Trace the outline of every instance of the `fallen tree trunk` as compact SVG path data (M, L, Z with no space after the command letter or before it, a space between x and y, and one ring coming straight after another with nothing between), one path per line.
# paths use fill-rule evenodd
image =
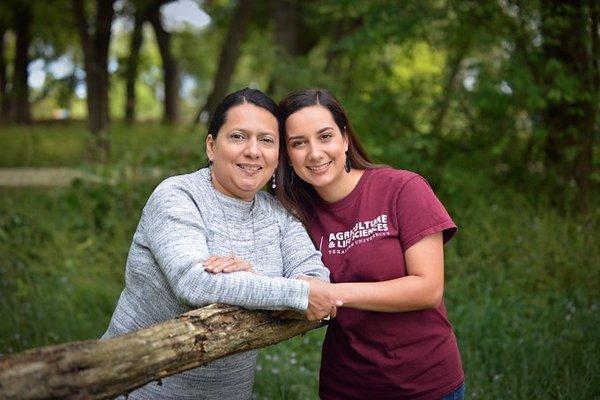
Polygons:
M186 313L174 319L129 334L106 340L88 340L32 349L24 352L0 358L0 399L104 399L127 393L151 381L160 379L207 363L224 356L274 344L310 330L320 327L322 323L276 318L268 311L249 311L236 307L215 304Z

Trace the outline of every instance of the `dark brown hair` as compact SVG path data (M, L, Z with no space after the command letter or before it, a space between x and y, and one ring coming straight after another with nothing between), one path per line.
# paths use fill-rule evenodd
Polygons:
M370 158L363 148L355 135L346 113L337 99L326 89L313 88L297 90L289 94L279 103L280 123L280 159L276 177L277 184L276 195L285 208L298 218L307 226L314 215L314 207L318 199L318 195L312 186L298 177L293 170L290 164L286 143L285 123L289 116L303 108L318 105L328 109L341 132L348 140L348 147L347 156L353 169L364 169L378 167Z
M219 130L226 121L227 113L230 109L236 106L247 103L260 107L268 111L276 118L279 114L277 104L269 96L257 89L245 88L228 95L218 104L210 120L208 128L207 135L211 135L216 140Z

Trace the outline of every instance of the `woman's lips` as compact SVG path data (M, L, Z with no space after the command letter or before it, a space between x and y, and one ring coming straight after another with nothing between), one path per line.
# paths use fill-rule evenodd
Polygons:
M235 165L245 173L251 175L253 175L262 170L262 166L254 164L246 164L240 163Z
M333 161L330 161L322 164L311 166L307 166L307 170L308 168L311 172L318 173L326 171L332 162Z

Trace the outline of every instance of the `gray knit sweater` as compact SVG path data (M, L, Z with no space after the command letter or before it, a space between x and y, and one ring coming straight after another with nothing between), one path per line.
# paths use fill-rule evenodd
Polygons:
M321 257L301 224L286 212L275 198L266 192L259 192L250 203L228 197L213 189L208 168L194 173L168 178L155 189L144 209L130 249L125 272L125 286L103 339L116 336L167 320L190 310L212 303L220 302L256 309L286 309L305 310L308 305L308 285L305 281L290 279L302 274L328 280L329 272L322 264ZM206 366L187 371L162 380L162 385L153 382L131 393L128 399L247 399L251 396L257 352L251 351L220 359ZM251 262L254 271L214 275L204 271L202 263L210 255L229 255L233 254Z

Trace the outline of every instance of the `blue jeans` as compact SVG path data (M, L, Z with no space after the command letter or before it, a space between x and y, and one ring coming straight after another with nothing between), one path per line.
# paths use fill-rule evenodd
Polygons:
M465 395L465 386L463 382L455 391L454 391L448 394L441 399L442 400L463 400Z

